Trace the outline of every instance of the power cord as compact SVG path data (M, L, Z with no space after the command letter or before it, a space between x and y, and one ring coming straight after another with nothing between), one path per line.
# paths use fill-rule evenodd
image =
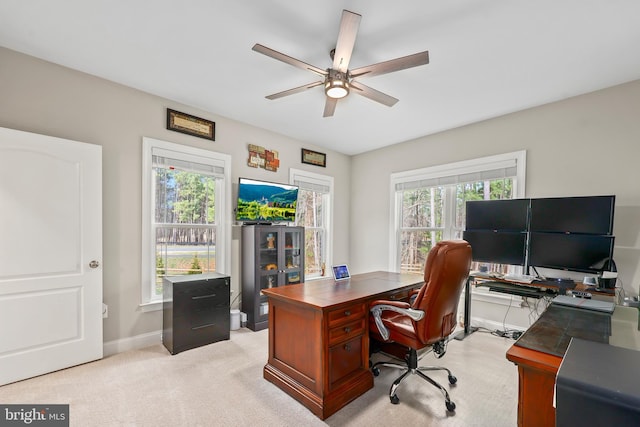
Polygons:
M510 338L514 340L516 340L522 336L523 332L518 330L510 330L504 331L496 330L492 332L492 335L505 338Z
M506 318L508 314L511 307L511 303L513 302L513 296L511 296L509 304L502 322L503 330L496 330L492 332L492 335L506 338L510 338L516 340L522 335L523 331L514 330L510 330L506 328Z

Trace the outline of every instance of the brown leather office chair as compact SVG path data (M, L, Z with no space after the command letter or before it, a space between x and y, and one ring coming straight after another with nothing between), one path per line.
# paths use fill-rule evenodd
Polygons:
M389 392L391 403L396 404L400 401L395 392L401 382L410 374L416 374L441 390L444 395L447 410L451 412L455 411L455 404L451 400L446 389L422 372L440 369L447 371L449 383L453 385L458 379L445 367L429 366L418 367L418 351L431 347L435 356L439 358L444 355L448 338L456 327L456 316L459 298L468 276L471 260L471 246L464 240L440 241L432 248L427 257L424 273L424 283L411 303L396 301L378 300L371 303L370 334L373 339L387 343L393 342L396 347L401 346L406 353L405 364L386 362L377 362L372 367L372 371L375 376L379 375L379 366L384 366L404 369L403 374L394 381Z

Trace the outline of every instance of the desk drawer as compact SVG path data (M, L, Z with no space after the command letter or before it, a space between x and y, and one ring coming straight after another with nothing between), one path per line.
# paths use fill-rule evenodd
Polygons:
M328 314L329 328L331 328L365 317L365 304L355 304L353 305L330 311Z
M336 327L329 329L329 345L331 346L339 342L352 337L363 334L365 330L365 318L361 318L361 319Z
M349 379L352 375L365 369L362 352L364 336L359 336L351 340L334 346L329 349L329 388L334 389L338 387L343 383Z
M408 301L409 295L410 290L406 289L397 292L391 293L385 296L385 300L386 299L393 301Z

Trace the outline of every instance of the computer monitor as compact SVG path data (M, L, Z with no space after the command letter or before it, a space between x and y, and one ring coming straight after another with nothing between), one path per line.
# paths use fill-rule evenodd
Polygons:
M615 196L597 196L550 198L531 199L530 232L549 232L589 234L600 235L612 235L613 231Z
M463 232L463 238L471 245L473 261L502 264L517 265L524 266L526 261L526 253L527 233L523 232L496 231L478 230L467 230Z
M529 265L535 267L541 267L562 270L591 273L597 273L602 271L603 260L613 259L614 236L605 236L578 234L548 233L531 232L530 236Z
M502 200L488 200L466 201L466 215L465 228L468 230L490 230L513 231L526 231L528 224L528 215L530 199L506 199Z

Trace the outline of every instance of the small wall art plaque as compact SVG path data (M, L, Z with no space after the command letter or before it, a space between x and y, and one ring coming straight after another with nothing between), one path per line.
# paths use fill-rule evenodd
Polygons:
M215 141L215 123L211 121L167 108L167 129Z
M323 167L326 167L326 154L302 148L302 163L310 164Z

